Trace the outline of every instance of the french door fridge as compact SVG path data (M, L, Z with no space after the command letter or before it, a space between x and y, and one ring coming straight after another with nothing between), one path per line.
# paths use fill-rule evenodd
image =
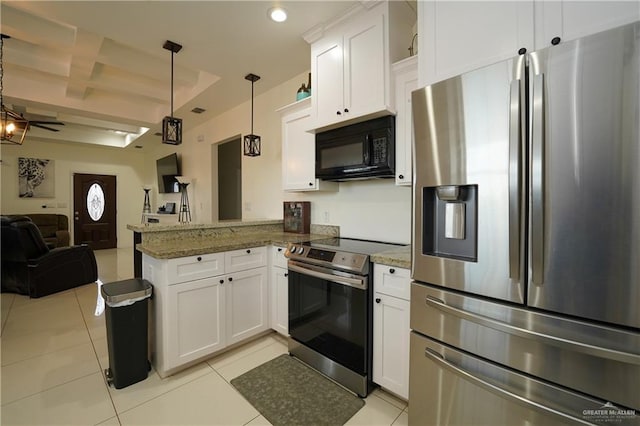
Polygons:
M412 289L411 299L410 424L469 424L640 424L640 22L533 52L419 89L413 93L414 151Z

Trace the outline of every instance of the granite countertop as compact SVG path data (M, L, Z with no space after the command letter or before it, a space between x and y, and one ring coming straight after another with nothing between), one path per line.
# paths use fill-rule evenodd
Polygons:
M411 245L406 245L386 251L379 253L373 254L371 257L371 261L375 263L409 269L411 268Z
M167 259L227 251L269 245L273 245L285 247L289 242L299 243L310 240L325 239L328 235L312 234L303 234L280 232L261 232L236 235L229 237L218 237L205 239L187 240L175 240L154 244L138 244L136 247L137 250L158 259Z
M233 228L253 226L274 225L283 225L283 219L246 219L248 220L232 221L222 221L214 223L191 223L183 224L177 223L173 224L159 223L133 224L128 224L127 229L136 232L145 233L149 233L170 231L201 230L221 228Z

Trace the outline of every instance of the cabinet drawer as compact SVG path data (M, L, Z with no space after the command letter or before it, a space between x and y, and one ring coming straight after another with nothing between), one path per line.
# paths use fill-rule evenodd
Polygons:
M240 271L265 266L267 265L267 252L266 247L254 247L250 248L225 252L225 269L227 274Z
M167 262L167 279L169 285L204 278L225 274L225 253L208 254L170 259Z
M271 246L272 254L272 266L283 268L288 268L287 264L288 260L284 255L285 251L285 247Z
M400 298L406 300L410 300L410 293L411 289L410 285L411 281L409 269L401 268L378 264L374 264L374 283L375 291L384 294Z

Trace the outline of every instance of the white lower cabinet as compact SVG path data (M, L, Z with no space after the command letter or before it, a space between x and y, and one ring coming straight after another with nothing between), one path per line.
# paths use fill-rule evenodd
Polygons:
M283 268L273 267L271 274L271 328L284 336L288 336L288 270Z
M270 288L271 328L284 336L288 336L288 277L287 260L284 254L284 247L272 247L271 257Z
M373 382L403 398L408 399L409 371L410 304L408 296L404 298L410 288L410 271L406 269L375 264L374 268L373 347Z
M173 259L159 259L143 254L143 277L153 284L154 339L153 360L154 366L160 377L165 377L232 344L239 342L269 329L269 309L266 246L214 254L191 256Z
M268 315L268 294L267 267L259 268L238 272L227 276L224 290L227 310L226 317L226 341L227 345L239 342L269 328Z
M167 315L169 319L166 332L168 353L167 362L168 366L176 366L185 364L213 353L225 347L225 303L224 288L219 278L207 278L168 286L167 299L168 308Z

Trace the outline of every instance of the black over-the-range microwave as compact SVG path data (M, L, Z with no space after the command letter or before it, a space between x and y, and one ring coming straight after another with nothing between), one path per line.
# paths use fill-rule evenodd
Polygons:
M381 178L392 178L395 174L395 117L390 115L316 134L316 160L315 165L316 177L324 180L341 181L356 179Z

